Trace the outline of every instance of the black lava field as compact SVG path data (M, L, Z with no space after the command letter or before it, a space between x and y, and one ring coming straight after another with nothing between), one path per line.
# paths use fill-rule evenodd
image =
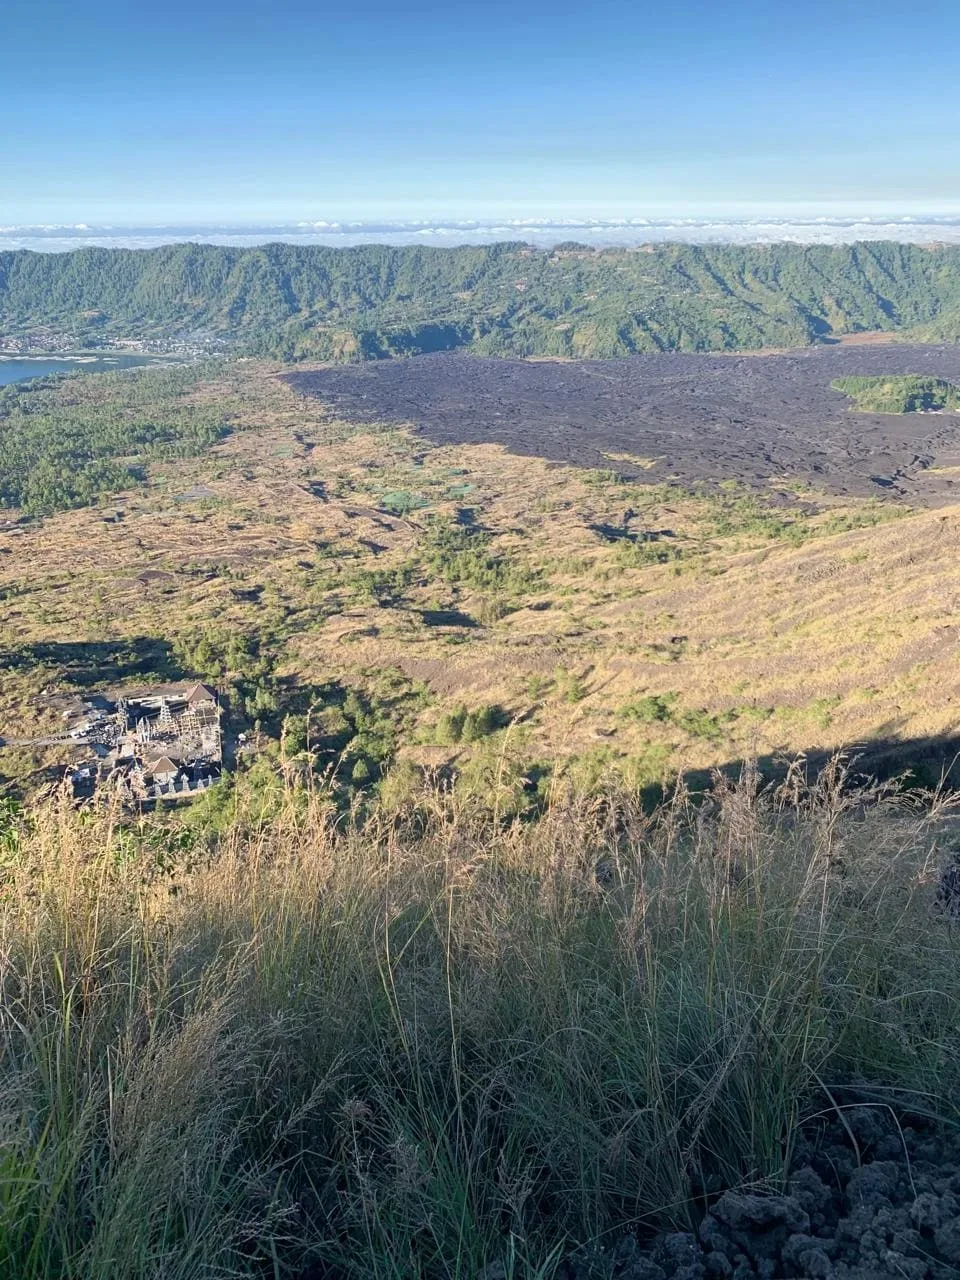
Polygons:
M671 353L592 361L507 360L443 354L318 369L285 375L296 391L322 399L338 416L353 423L405 423L436 443L498 443L510 451L588 467L610 467L653 483L673 478L686 486L732 479L762 485L778 478L800 480L837 494L902 496L914 501L944 502L956 496L960 475L960 413L875 415L853 412L846 396L831 389L831 380L846 375L920 374L960 381L960 346L889 345L826 345L787 353L743 356ZM653 466L634 466L614 455L657 460Z

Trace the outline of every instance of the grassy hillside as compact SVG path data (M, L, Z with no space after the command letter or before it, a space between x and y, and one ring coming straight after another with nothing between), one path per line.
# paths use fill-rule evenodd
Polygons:
M831 386L851 397L857 410L862 412L898 414L947 410L956 411L960 405L960 390L946 379L909 375L905 376L845 377L833 380Z
M543 252L521 244L446 249L374 246L340 250L279 244L253 249L178 244L145 251L84 249L64 254L0 253L0 333L24 333L51 325L83 342L121 336L222 335L245 350L286 358L355 359L461 347L491 355L618 356L638 351L732 349L802 345L833 334L934 325L960 310L960 248L877 243L846 246L659 246L641 250L566 248Z
M615 472L553 465L486 445L433 445L400 428L351 428L295 394L269 367L246 362L203 376L177 398L189 416L206 404L229 414L230 434L201 454L145 456L141 483L108 503L0 528L0 737L42 737L57 726L43 690L63 684L81 689L164 676L203 676L229 692L238 728L260 723L269 743L262 765L268 774L285 723L289 749L319 778L333 767L343 799L374 794L391 762L400 763L411 786L423 770L457 777L464 792L484 792L492 775L510 783L513 810L536 809L558 776L588 788L617 780L641 787L755 753L765 756L883 739L892 744L953 736L960 686L955 658L955 598L960 592L960 516L956 507L914 512L896 503L850 501L777 483L750 493L731 484L700 494L671 483L626 482ZM54 750L26 747L0 751L0 775L33 787L59 758ZM663 463L634 458L651 479ZM67 412L78 386L64 385ZM91 378L84 403L98 398Z
M700 1270L653 1270L636 1255L658 1230L691 1232L725 1189L784 1190L801 1144L814 1151L825 1116L842 1115L845 1168L875 1157L863 1120L890 1115L894 1159L902 1111L955 1125L960 1084L960 936L935 909L937 881L955 825L946 813L919 815L845 788L842 772L759 797L749 778L698 811L680 800L653 822L621 795L590 806L556 799L539 824L503 826L437 791L422 793L403 810L360 826L336 821L322 792L299 785L293 768L267 808L261 792L240 792L235 820L219 836L187 825L122 824L113 813L82 815L55 805L0 813L0 928L4 949L4 1017L0 1025L0 1119L4 1140L0 1211L0 1270L21 1280L192 1280L212 1276L547 1280L703 1274ZM949 1276L950 1229L898 1237L897 1251L856 1274L895 1277L905 1253L917 1262L910 1274ZM863 1212L837 1252L852 1265L866 1239ZM905 1169L913 1187L941 1187L927 1162ZM763 1235L764 1257L778 1256L786 1231ZM829 1182L837 1154L817 1164ZM691 1234L678 1242L696 1258Z

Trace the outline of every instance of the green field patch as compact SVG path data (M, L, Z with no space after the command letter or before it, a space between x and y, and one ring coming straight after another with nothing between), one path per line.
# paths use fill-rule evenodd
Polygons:
M900 414L924 412L955 412L960 410L960 390L952 383L942 378L906 375L902 376L843 377L830 382L832 388L849 396L856 411L886 414Z
M391 514L398 516L404 516L415 510L423 509L429 505L427 500L422 494L406 490L393 490L382 495L380 499L381 508Z

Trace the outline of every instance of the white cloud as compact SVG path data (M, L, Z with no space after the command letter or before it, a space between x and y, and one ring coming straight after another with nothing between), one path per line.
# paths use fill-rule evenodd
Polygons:
M86 246L145 248L176 242L253 246L275 241L340 246L370 243L413 244L488 244L500 240L523 239L543 247L574 238L597 246L629 247L658 242L719 243L773 243L779 241L812 244L888 239L916 243L960 243L960 216L876 215L834 216L811 212L807 217L697 218L626 217L621 219L517 218L489 221L466 219L346 222L317 219L285 224L241 225L100 226L81 224L0 225L0 249L28 249L51 252Z

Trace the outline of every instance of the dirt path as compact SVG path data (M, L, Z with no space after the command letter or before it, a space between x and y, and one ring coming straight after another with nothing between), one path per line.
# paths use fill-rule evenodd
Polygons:
M20 748L43 747L67 744L76 746L84 744L82 740L75 739L68 737L5 737L0 734L0 749L7 748Z

